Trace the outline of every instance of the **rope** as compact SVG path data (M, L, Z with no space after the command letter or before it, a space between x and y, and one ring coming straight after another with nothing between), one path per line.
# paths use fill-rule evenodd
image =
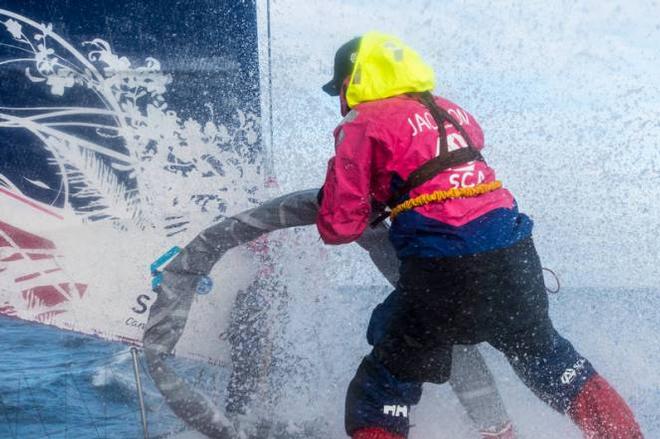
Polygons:
M502 182L498 180L492 182L479 184L473 187L455 188L443 191L438 191L428 194L423 194L405 201L394 207L390 213L390 219L394 219L398 214L427 204L441 202L451 199L474 197L494 191L502 187Z
M544 267L542 267L543 270L549 272L555 279L557 285L556 289L552 290L545 286L545 281L544 284L545 288L547 292L551 294L556 294L560 292L561 286L558 275L552 270L548 268Z
M267 28L268 50L268 88L269 120L269 142L268 151L267 151L270 169L267 171L271 174L267 177L274 177L274 171L273 159L274 149L274 138L273 115L273 88L272 65L272 42L271 19L271 9L270 0L267 0L266 6L267 12Z

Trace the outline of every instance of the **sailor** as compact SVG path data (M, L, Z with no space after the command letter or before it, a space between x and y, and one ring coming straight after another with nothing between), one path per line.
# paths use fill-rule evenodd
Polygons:
M372 31L342 45L335 54L334 77L322 89L331 96L338 96L343 119L335 131L335 155L329 162L325 182L319 197L321 204L316 225L325 244L343 244L357 240L369 226L371 214L388 208L380 218L391 218L390 239L401 261L399 282L392 298L393 308L371 352L364 358L348 388L345 419L346 431L353 439L399 439L408 437L410 408L420 400L423 382L445 383L450 375L453 345L487 342L502 352L525 384L544 402L570 417L588 438L628 439L643 438L629 406L584 357L554 329L548 313L548 303L540 261L532 240L532 220L517 209L516 201L481 155L485 137L475 118L455 103L433 94L435 74L416 52L395 37Z
M259 206L237 214L211 226L200 233L183 251L189 261L203 261L207 266L206 273L222 254L229 249L252 241L263 235L280 229L314 224L318 213L317 188L287 194L265 202ZM492 375L476 346L466 346L456 345L454 349L449 383L474 425L485 437L493 439L514 439L513 427ZM269 331L245 331L255 325L248 320L254 320L255 311L249 306L241 311L250 301L250 297L238 300L232 313L235 319L231 326L239 326L240 330L230 330L229 339L232 345L232 372L227 391L227 415L234 416L246 413L253 398L264 398L258 392L260 380L264 379L263 373L256 365L264 361L256 361L263 353L259 347L270 342L262 339ZM383 223L369 229L357 239L357 244L367 251L372 261L388 282L393 285L397 284L399 263L393 247L387 238L389 228ZM371 317L366 339L372 344L381 337L395 304L396 295L392 294L376 307ZM209 258L208 247L223 249ZM187 271L199 271L199 267L190 266ZM247 296L260 293L252 290ZM248 318L242 319L244 313Z

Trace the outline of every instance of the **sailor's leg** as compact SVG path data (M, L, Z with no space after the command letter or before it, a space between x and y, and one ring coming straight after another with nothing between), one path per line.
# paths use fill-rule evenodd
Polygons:
M643 437L630 409L619 395L596 372L587 359L578 353L570 343L555 331L548 313L548 300L543 281L543 274L539 258L531 240L525 240L499 254L499 262L493 266L495 282L488 286L487 294L491 297L489 311L492 330L489 339L490 343L504 353L516 372L527 386L541 399L555 409L568 415L580 427L587 438L618 439L637 439Z
M503 351L516 372L530 389L541 399L555 409L568 415L583 432L586 438L629 439L638 439L643 437L640 429L629 407L616 391L595 370L589 361L575 350L571 343L562 337L553 329L549 328L549 336L543 341L536 337L530 337L523 334L512 337L506 342ZM541 329L537 334L543 334Z
M609 384L603 377L596 373L581 386L581 390L573 400L567 411L568 415L573 421L584 433L587 438L642 439L643 435L639 426L636 421L632 412L624 400Z
M417 382L403 382L394 377L372 353L364 358L349 386L346 401L345 427L348 434L354 439L398 439L407 437L409 429L409 417L411 406L418 403L422 392L422 384Z
M470 345L460 345L454 347L449 382L471 420L480 431L484 437L493 438L515 438L510 420L491 374L476 346ZM374 309L369 324L367 335L368 342L373 345L383 338L390 320L397 308L399 299L397 293L393 292L385 300Z
M515 437L511 422L492 375L479 351L475 345L455 345L453 351L451 373L449 380L450 385L469 416L484 438L502 438L511 439Z
M374 346L374 351L363 360L349 386L346 403L346 430L354 439L377 438L406 438L408 433L410 408L421 398L422 383L427 382L441 383L448 381L451 364L451 346L445 343L429 331L425 330L421 317L425 310L421 310L401 292L397 291L374 311L368 332L368 339Z

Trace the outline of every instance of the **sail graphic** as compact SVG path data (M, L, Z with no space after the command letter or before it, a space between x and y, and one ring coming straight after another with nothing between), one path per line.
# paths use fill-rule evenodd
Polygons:
M140 345L149 308L157 295L151 290L149 266L167 247L186 244L201 228L254 205L262 195L268 160L261 133L262 100L260 90L260 57L256 4L252 2L214 2L198 0L177 6L177 14L153 14L167 7L159 2L136 2L125 0L98 8L97 1L73 6L53 1L47 15L42 1L11 1L0 9L0 314ZM217 363L228 361L224 333L235 293L251 284L258 269L249 249L236 249L212 275L225 280L220 291L197 297L190 310L197 317L187 326L176 353ZM127 21L139 23L139 28L125 29ZM133 20L112 20L128 13Z
M7 297L4 302L11 305L11 316L44 323L51 323L55 316L67 313L68 302L82 299L87 289L87 284L77 282L65 272L57 262L58 255L57 249L52 241L0 220L0 247L3 251L1 274L8 284L4 288L20 291L19 297ZM53 218L61 221L62 217L22 195L0 188L3 211L12 211L13 216L27 218L41 216L45 216L46 221ZM9 220L15 224L22 224L15 220Z

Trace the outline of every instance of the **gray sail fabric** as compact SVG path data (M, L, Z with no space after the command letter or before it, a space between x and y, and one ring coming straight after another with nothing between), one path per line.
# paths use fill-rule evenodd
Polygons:
M145 354L150 374L168 404L177 415L192 427L210 437L222 439L237 438L245 434L243 430L246 426L239 426L228 419L223 410L213 403L207 396L192 388L166 365L164 359L171 355L183 331L199 280L208 274L225 253L235 247L251 241L266 233L285 228L311 225L315 223L318 209L317 198L318 189L310 189L285 195L266 202L256 208L245 211L211 226L200 233L165 267L159 293L151 308L143 339ZM451 376L449 382L470 417L479 429L485 430L506 424L508 417L492 376L476 346L457 346L454 350ZM399 262L387 236L388 227L382 223L376 227L367 229L357 243L369 253L371 259L386 279L394 286L397 282Z

